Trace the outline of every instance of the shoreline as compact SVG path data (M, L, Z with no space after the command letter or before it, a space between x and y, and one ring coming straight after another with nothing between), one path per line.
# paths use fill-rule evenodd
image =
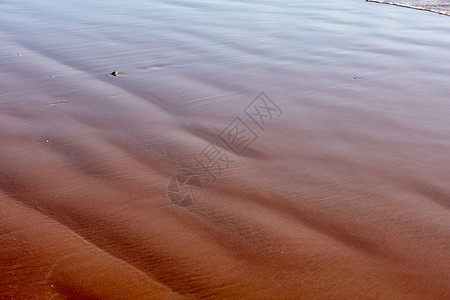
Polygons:
M443 15L450 15L450 12L448 11L430 8L419 6L411 5L400 3L393 2L389 1L373 0L365 0L368 2L383 4L392 5L407 8L409 8L421 11L426 11Z

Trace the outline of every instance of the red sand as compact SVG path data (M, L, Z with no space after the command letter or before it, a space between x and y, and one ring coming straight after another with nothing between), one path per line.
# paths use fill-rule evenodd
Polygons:
M449 21L445 16L355 1L285 4L270 2L261 5L232 2L173 1L164 4L72 3L48 1L43 4L30 4L25 1L5 1L0 7L0 299L125 299L219 298L254 299L450 299L450 124ZM202 178L203 192L194 205L187 207L175 206L166 195L170 179L184 169L196 170L194 158L237 117L245 119L259 137L240 157L224 146L223 150L233 162L214 183ZM269 122L264 133L247 119L244 110L260 91L265 91L285 113ZM118 76L105 76L117 69Z

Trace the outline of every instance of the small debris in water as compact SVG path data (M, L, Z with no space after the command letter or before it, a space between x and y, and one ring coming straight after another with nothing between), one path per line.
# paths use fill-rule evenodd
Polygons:
M67 103L69 101L67 100L61 99L63 100L54 101L56 102L52 102L48 105L54 105Z
M17 53L18 56L21 56L23 54L21 53Z
M50 142L48 141L50 140L46 139L46 143Z

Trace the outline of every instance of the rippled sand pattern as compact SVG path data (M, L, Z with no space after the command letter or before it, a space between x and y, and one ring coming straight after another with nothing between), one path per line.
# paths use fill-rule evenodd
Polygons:
M450 22L441 16L351 0L333 1L186 1L46 1L5 0L0 2L0 299L176 299L180 298L235 299L450 299L449 285L450 271L450 55ZM215 182L203 177L193 205L176 205L168 198L168 184L179 172L197 168L195 157L237 117L246 122L258 137L239 157L224 144L217 145L232 161ZM261 129L250 120L243 110L263 90L283 112ZM116 69L118 76L107 76Z

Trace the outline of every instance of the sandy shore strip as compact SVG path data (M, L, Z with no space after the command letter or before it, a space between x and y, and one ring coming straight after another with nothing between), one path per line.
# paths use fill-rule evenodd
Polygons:
M423 1L412 0L414 1L408 0L387 1L377 0L365 0L369 2L392 5L401 7L408 8L436 13L443 15L450 15L450 5L448 1L442 0L432 1L427 0Z

